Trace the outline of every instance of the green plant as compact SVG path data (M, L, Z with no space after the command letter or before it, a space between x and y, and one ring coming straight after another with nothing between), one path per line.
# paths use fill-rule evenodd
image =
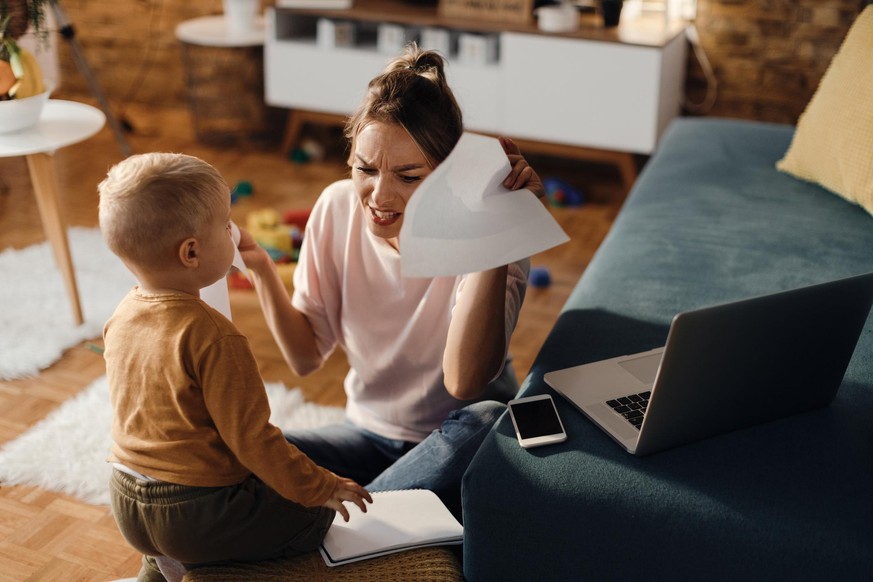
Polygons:
M44 81L38 64L32 54L20 47L16 41L31 25L37 35L44 38L45 34L45 6L49 0L0 0L0 100L28 97L44 91Z
M45 21L46 7L50 0L0 0L0 32L7 38L17 39L24 34L32 24L35 32L39 35L45 34Z

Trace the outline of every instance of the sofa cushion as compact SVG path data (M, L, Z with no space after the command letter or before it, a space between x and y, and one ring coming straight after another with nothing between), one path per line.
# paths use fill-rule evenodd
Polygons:
M784 158L778 162L777 168L805 180L814 182L864 207L873 215L873 65L873 6L868 6L855 21L838 52L834 57L809 104L799 119L796 134Z
M667 580L862 579L873 570L873 528L868 517L873 514L873 424L873 322L869 319L835 402L825 409L730 433L642 458L629 455L559 395L554 396L568 435L567 442L527 451L518 446L509 417L503 415L487 438L464 476L464 569L467 580L626 580L641 576ZM816 186L776 171L774 165L792 140L792 127L765 123L711 119L676 119L638 180L612 228L568 300L524 382L521 396L551 392L541 378L545 372L663 345L674 313L687 309L872 271L873 228L866 211Z

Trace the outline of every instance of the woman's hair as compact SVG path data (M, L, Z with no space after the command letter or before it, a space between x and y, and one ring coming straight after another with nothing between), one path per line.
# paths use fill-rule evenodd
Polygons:
M442 162L449 154L461 136L463 129L462 112L445 78L445 61L437 52L420 49L414 42L406 47L403 55L392 61L381 74L370 81L367 93L362 103L349 119L344 130L351 148L350 156L354 156L354 140L365 126L373 122L395 123L404 128L433 167Z
M229 189L224 179L212 166L193 156L169 153L148 153L129 157L111 168L107 176L99 185L99 222L103 237L110 249L124 261L147 267L165 264L175 256L179 244L188 237L198 234L204 224L213 219L221 201L229 196Z

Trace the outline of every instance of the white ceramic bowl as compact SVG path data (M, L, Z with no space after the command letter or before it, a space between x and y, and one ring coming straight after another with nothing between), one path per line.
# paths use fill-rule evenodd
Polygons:
M38 123L44 107L53 88L52 84L47 82L46 85L47 89L42 93L26 98L0 101L0 134L16 132L30 127Z
M535 10L537 16L539 29L545 32L553 32L557 33L566 32L571 32L577 30L579 26L579 13L573 4L565 3L541 6Z

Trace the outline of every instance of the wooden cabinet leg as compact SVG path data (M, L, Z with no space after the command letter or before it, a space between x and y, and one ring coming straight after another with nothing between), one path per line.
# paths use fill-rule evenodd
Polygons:
M51 156L45 153L39 153L26 156L29 170L43 226L52 248L56 262L62 274L73 311L74 321L78 326L84 322L68 241L66 227L60 211L57 183Z
M300 110L289 110L284 137L281 149L282 153L287 157L291 155L299 140L300 135L304 122L304 116Z
M634 155L630 153L616 153L615 163L619 170L626 193L630 191L636 180L638 173L636 160Z
M282 147L282 151L284 155L289 156L293 153L294 148L297 147L303 128L306 124L311 124L343 127L348 119L347 116L338 114L318 112L297 109L293 109L289 111Z

